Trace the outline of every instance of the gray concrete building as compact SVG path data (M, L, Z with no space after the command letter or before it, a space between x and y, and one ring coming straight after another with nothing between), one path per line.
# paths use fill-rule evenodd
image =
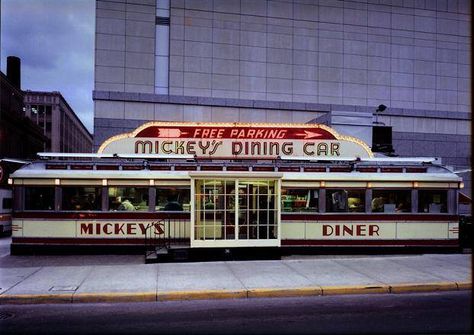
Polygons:
M93 139L91 134L84 125L64 98L60 92L43 92L27 90L24 93L25 116L30 119L42 129L43 133L49 140L42 151L49 152L56 152L71 153L75 152L88 153L92 152L93 146Z
M471 9L469 0L286 0L96 0L95 80L94 97L95 109L95 148L112 135L131 130L147 121L278 122L284 123L307 122L330 112L374 112L379 104L388 106L377 120L393 128L393 144L396 154L403 156L437 156L457 171L470 167L471 126ZM471 184L470 174L464 173L467 192Z

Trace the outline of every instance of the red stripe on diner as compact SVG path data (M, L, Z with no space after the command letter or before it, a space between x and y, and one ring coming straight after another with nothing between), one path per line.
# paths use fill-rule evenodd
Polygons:
M459 239L441 240L432 240L281 240L281 245L284 246L352 246L419 246L459 246Z
M459 239L451 239L449 240L281 240L281 246L383 246L455 246L459 246ZM134 245L144 245L145 242L143 238L83 238L47 238L25 237L12 237L12 244L36 244L59 245ZM177 239L176 242L189 242L191 239Z
M145 238L120 238L122 239L114 238L48 238L23 237L12 237L12 244L37 244L60 245L65 245L69 244L80 245L139 245L143 246L145 242ZM176 239L175 241L178 243L189 242L189 239Z
M443 214L372 214L307 214L300 213L296 214L281 214L281 221L299 221L303 220L320 221L398 221L402 220L415 221L459 221L459 216L455 215Z
M150 219L154 220L159 219L190 219L190 212L169 213L157 212L152 213L148 212L140 212L134 211L132 212L93 212L89 213L85 212L78 213L66 212L20 212L14 214L13 218L20 219L30 218L47 219L124 219L131 220Z

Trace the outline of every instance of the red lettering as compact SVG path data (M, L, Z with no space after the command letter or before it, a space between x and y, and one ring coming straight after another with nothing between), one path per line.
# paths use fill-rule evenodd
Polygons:
M323 225L323 236L329 236L333 234L333 230L335 229L329 225Z
M92 235L93 233L93 225L92 223L84 224L86 223L81 223L80 227L80 231L81 235L86 234Z
M154 224L155 232L154 231L155 235L159 235L164 234L164 230L162 228L160 224L156 223Z
M353 227L352 225L350 226L343 225L343 236L345 236L347 232L347 235L353 236Z
M108 231L110 230L108 228L110 227L111 229L112 225L111 223L108 223L104 225L103 229L104 233L108 235L112 234L112 231Z
M115 224L115 235L117 235L121 233L121 234L125 234L125 231L123 230L124 226L124 224Z
M134 235L136 234L135 232L135 228L136 230L135 224L131 223L128 223L127 226L127 234L130 235Z
M356 235L359 236L366 236L366 226L364 225L357 225L357 230Z
M146 228L145 224L141 223L139 223L138 226L140 230L141 234L143 234L143 236L146 232Z
M374 236L375 233L377 236L381 236L379 234L379 226L377 225L369 225L369 236Z

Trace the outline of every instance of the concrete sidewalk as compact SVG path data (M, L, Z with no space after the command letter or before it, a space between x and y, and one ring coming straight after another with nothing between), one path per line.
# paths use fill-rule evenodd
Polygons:
M247 261L188 263L145 264L135 263L108 265L85 264L77 260L84 256L75 256L77 265L56 265L26 266L27 261L23 258L20 266L3 262L0 265L0 304L37 303L70 303L152 301L199 299L236 298L344 294L423 292L443 290L468 290L472 288L471 265L471 254L427 254L423 255L380 256L330 256L292 257L276 261Z

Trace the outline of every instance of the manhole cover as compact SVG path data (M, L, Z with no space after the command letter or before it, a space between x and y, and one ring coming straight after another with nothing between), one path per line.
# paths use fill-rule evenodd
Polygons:
M10 312L0 311L0 320L4 320L9 319L14 317L14 314Z

